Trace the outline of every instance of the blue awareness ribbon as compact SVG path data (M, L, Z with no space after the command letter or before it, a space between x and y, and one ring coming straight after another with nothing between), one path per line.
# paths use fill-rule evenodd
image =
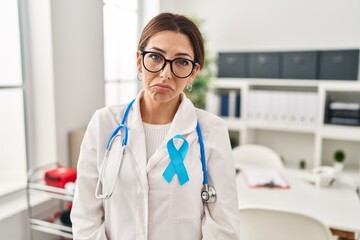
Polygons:
M188 151L188 143L184 137L180 135L176 135L171 139L167 142L167 147L170 159L170 162L165 170L162 175L169 184L176 173L181 186L182 185L189 181L189 179L185 166L183 162ZM179 149L178 151L175 146L173 140L175 139L182 139L183 143Z

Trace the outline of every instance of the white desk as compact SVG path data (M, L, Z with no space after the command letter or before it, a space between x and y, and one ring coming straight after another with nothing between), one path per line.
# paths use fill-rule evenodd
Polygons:
M323 188L317 188L313 185L301 179L301 174L304 174L304 171L289 169L285 169L282 174L290 185L290 189L262 188L251 188L247 185L241 172L237 174L237 181L239 208L253 207L256 206L267 207L303 213L313 216L325 223L330 227L334 235L341 235L350 239L355 239L355 235L360 231L360 201L353 184L349 184L342 178L339 182L335 182L331 187Z

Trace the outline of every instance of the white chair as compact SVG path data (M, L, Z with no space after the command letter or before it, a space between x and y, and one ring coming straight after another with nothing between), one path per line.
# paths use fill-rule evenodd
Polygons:
M278 169L283 169L284 165L279 155L275 151L268 147L261 145L250 144L241 145L236 147L232 150L233 156L234 161L236 165L254 165L260 167Z
M253 207L254 208L245 208L239 210L240 216L240 223L239 227L240 231L240 240L333 240L330 230L327 226L318 220L312 217L299 213L290 212L279 210L270 209Z

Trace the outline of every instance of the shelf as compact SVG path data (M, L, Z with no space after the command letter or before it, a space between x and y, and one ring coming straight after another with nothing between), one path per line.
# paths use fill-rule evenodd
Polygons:
M31 191L37 191L45 194L53 198L68 201L72 201L73 199L73 194L69 194L65 189L51 186L47 185L44 183L29 183L28 185L28 189Z
M316 87L319 85L319 81L317 80L308 80L290 79L250 79L248 83L251 87L252 85L261 86L275 86L302 87Z
M34 217L33 210L32 198L37 195L41 196L45 196L51 199L55 199L60 200L59 204L64 204L60 201L65 201L71 202L73 199L73 192L69 192L67 189L51 186L46 184L44 180L45 173L47 169L50 169L61 166L55 163L51 163L44 166L29 170L28 174L27 187L27 196L28 218L28 222L30 234L30 239L33 239L33 235L32 230L43 232L71 239L73 238L72 233L72 228L68 226L62 224L60 221L52 223L53 222L46 221L39 217Z
M269 79L249 78L218 78L213 82L213 86L216 88L240 88L247 84L250 86L274 86L305 87L318 87L318 86L320 82L319 80L315 80L283 79Z
M214 80L212 85L215 89L217 88L228 89L241 88L247 83L238 78L227 78L226 80L222 79L216 79Z
M260 123L252 122L247 124L247 127L251 129L268 130L278 131L289 132L304 133L315 134L316 128L315 126L310 126L298 125L292 124L294 125L288 125L279 123L277 124L274 123L272 124L268 122L264 123Z
M274 149L284 158L289 166L297 166L300 159L305 159L311 167L332 163L332 153L334 149L339 148L345 149L348 154L348 159L346 165L346 169L353 168L359 175L359 161L360 127L324 124L324 120L327 116L326 105L330 97L339 101L360 102L360 81L322 80L254 78L218 78L213 81L211 89L213 94L219 96L208 99L211 106L220 106L212 112L221 113L221 104L226 104L225 100L221 103L221 97L225 92L240 94L240 112L241 118L229 117L223 117L230 131L239 140L239 144L262 144ZM234 99L228 102L229 112L234 113ZM269 118L276 114L277 118ZM284 114L285 110L290 115Z
M360 141L360 125L359 127L353 126L345 126L335 125L325 124L322 128L321 132L321 136L324 138L329 139L341 140L352 141Z
M32 229L60 236L72 239L73 237L72 232L72 228L70 227L59 224L47 222L47 221L36 219L29 219L29 224L31 224Z
M243 121L238 118L232 117L222 117L225 121L227 125L229 130L241 130L241 128L242 128L244 124L243 125Z

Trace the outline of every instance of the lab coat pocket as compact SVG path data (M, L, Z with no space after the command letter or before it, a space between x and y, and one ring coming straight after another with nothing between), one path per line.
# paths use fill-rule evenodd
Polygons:
M175 179L171 182L170 198L169 209L169 218L170 222L176 223L183 222L192 222L201 220L201 215L203 210L203 206L200 194L201 194L202 180L201 178L194 178L196 179L190 177L190 180L182 186L179 184L178 180L174 181Z

